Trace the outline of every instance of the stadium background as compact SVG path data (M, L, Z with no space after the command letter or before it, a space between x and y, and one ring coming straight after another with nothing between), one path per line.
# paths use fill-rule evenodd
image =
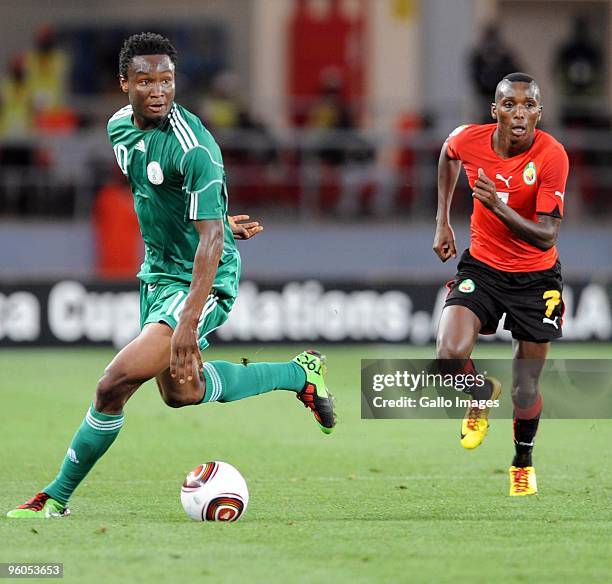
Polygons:
M430 250L435 203L435 167L440 143L457 124L484 119L488 98L478 95L474 79L503 71L506 56L540 80L546 108L542 124L565 144L572 162L564 222L559 245L567 284L566 339L609 340L612 335L610 288L612 153L610 146L609 2L431 1L402 0L294 2L282 0L230 0L226 2L182 2L171 8L145 2L22 2L17 8L3 2L2 51L4 69L0 193L1 344L122 343L137 332L137 300L134 277L142 251L128 195L103 131L106 119L126 101L116 87L116 55L122 39L134 30L157 29L173 37L181 55L176 99L203 115L224 148L231 192L231 212L247 212L265 222L266 235L241 246L246 289L231 326L219 334L226 340L272 341L295 340L429 342L433 337L442 296L435 292L452 274L452 266L440 264ZM599 61L559 64L561 49L579 16L587 18L587 40L599 53ZM454 199L453 216L460 248L466 246L470 197L463 183ZM577 88L564 78L563 68L592 67L591 82ZM475 74L470 57L479 46L500 55ZM313 314L299 315L300 293L322 297ZM485 46L483 30L494 21L501 37ZM582 118L565 120L568 101L581 108ZM259 327L240 326L243 314L255 315ZM306 318L301 331L285 323ZM17 71L22 73L22 90L15 90ZM67 281L75 283L54 288L53 283ZM308 250L296 257L290 250Z
M79 491L79 524L32 529L46 537L41 545L30 532L1 524L3 561L61 559L91 582L112 561L118 581L163 581L169 568L184 577L201 577L201 555L182 546L199 535L179 515L175 478L205 456L233 461L246 475L255 497L241 532L209 531L205 557L220 557L239 540L233 574L205 563L213 581L232 581L232 576L264 580L328 577L329 564L296 554L294 549L327 541L332 572L340 579L402 581L410 565L412 581L457 581L466 568L464 512L470 515L487 541L476 554L498 579L603 581L610 561L601 561L610 523L602 505L609 493L609 424L551 423L541 440L547 451L548 497L537 504L544 520L528 533L518 570L498 532L520 540L534 505L519 509L501 500L511 423L503 420L478 462L465 463L445 446L456 427L387 421L375 427L359 420L359 358L430 357L445 287L455 265L439 263L432 251L437 156L444 137L460 123L482 121L491 97L479 94L478 85L518 68L534 75L542 87L545 109L542 125L565 145L572 163L559 246L566 282L566 340L554 349L555 357L610 357L612 336L612 278L611 1L521 0L181 0L172 4L155 1L0 0L0 61L2 84L0 119L0 409L5 457L0 463L4 510L49 478L106 362L138 332L137 271L142 251L130 199L106 138L105 120L126 102L116 85L117 53L125 36L155 29L171 37L179 51L177 101L202 115L222 145L229 177L231 213L248 213L265 223L265 233L241 245L243 276L240 297L230 320L217 334L208 358L283 359L295 352L295 345L322 344L331 359L332 384L344 409L336 443L323 445L277 395L226 407L211 406L211 413L165 410L152 390L139 392L130 404L126 436ZM460 248L467 246L471 197L462 179L455 196L452 215ZM579 503L567 499L568 456L591 472ZM508 337L500 330L479 356L509 356ZM485 474L479 500L465 501L463 482ZM198 455L179 440L186 431L207 433ZM334 459L336 475L328 477L312 452ZM316 490L316 511L304 504L303 488ZM406 533L419 533L412 555L402 546ZM566 432L589 437L587 457L579 439L566 444ZM146 484L147 509L133 508ZM431 550L445 541L446 564ZM299 446L285 442L303 424ZM159 422L156 435L148 435L151 418ZM346 492L362 503L357 511ZM579 43L570 42L577 26Z

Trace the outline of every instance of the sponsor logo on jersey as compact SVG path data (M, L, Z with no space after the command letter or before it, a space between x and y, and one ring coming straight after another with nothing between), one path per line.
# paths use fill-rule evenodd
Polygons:
M463 293L468 294L473 293L476 287L475 282L471 279L465 279L458 285L458 290Z
M533 161L530 161L525 167L523 174L523 179L525 183L530 186L534 184L537 180L537 176L536 167Z
M160 165L157 161L153 161L148 164L147 169L147 176L150 182L155 185L159 185L163 183L164 177L162 169Z
M559 197L560 197L561 200L564 201L564 193L556 190L554 194Z
M140 151L144 153L146 150L145 143L143 139L142 139L136 144L135 149Z
M510 180L512 179L512 175L507 178L507 179L500 174L498 174L500 173L496 174L496 179L500 180L506 184L506 188L510 189Z

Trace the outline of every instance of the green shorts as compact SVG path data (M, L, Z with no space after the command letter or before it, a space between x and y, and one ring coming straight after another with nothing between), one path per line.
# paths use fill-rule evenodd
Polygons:
M141 330L146 324L163 322L175 330L189 290L189 283L165 280L150 284L140 283L140 320ZM222 325L227 319L236 298L220 297L214 289L206 300L198 325L198 340L200 349L204 351L209 345L207 335Z

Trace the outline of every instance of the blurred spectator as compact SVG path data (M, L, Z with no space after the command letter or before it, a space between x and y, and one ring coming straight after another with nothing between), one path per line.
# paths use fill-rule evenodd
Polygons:
M26 78L36 113L35 124L38 130L48 133L69 133L75 130L78 126L79 121L77 115L67 105L68 89L68 74L69 60L65 51L57 45L56 33L48 26L44 26L37 33L35 47L26 53Z
M596 127L601 125L604 103L604 62L603 49L592 36L587 19L578 15L574 20L571 35L557 50L555 61L555 71L561 102L561 110L560 115L562 123L567 126Z
M497 84L501 78L510 73L521 70L514 55L504 42L496 25L490 24L484 30L480 43L474 50L470 59L470 68L473 84L476 89L479 98L476 104L478 115L486 122L490 122L490 105L494 99L494 95Z
M209 93L200 104L199 113L205 124L214 134L222 150L225 165L228 170L232 198L244 204L260 203L264 200L274 198L280 178L276 176L277 147L274 139L266 127L251 115L243 99L240 80L237 74L231 71L223 71L213 79Z
M28 138L32 129L34 110L31 96L25 75L25 65L23 56L17 54L10 62L7 76L1 81L0 106L0 137L2 141Z
M58 47L55 32L47 25L38 30L36 38L36 45L26 55L26 66L27 80L36 110L40 113L65 107L66 103L67 89L68 59L65 51Z
M340 218L354 218L361 210L365 188L372 188L370 210L377 215L384 215L391 209L396 188L393 171L389 169L388 159L377 161L375 149L360 131L350 107L343 97L342 77L338 68L330 67L322 72L319 94L308 109L305 120L306 127L311 129L312 144L315 154L323 165L319 170L318 185L313 185L320 193L325 184L335 179L334 174L338 175L340 186L336 210Z
M26 213L28 198L32 190L24 183L29 167L34 164L36 153L31 137L33 122L33 108L25 77L24 60L22 56L14 56L9 65L7 75L0 83L0 166L3 170L0 174L0 213L11 215L17 215Z
M234 72L224 71L215 77L212 83L210 92L202 102L199 113L206 125L214 132L224 153L224 158L232 162L243 162L255 160L262 162L269 162L275 158L275 146L272 138L265 126L253 118L245 105L241 95L241 90L239 78Z
M225 71L216 76L212 81L210 92L205 98L201 106L200 111L201 116L208 125L217 130L222 129L230 129L242 127L249 124L249 117L242 103L239 90L240 86L238 76L233 72L229 71Z

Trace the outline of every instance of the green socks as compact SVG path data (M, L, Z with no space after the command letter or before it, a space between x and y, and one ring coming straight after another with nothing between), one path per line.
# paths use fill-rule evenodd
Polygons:
M204 362L204 372L206 383L205 402L213 401L226 402L234 401L278 389L300 392L306 381L305 371L294 362L278 363L256 363L245 366L222 361ZM124 422L124 414L112 415L97 412L92 404L79 428L73 438L58 475L43 491L52 498L65 505L74 491L95 464L104 454L115 440Z
M306 380L306 376L304 370L294 362L276 363L253 363L245 366L223 361L204 362L204 372L206 383L206 390L203 402L209 402L213 401L226 402L234 401L278 389L288 390L298 392L302 390Z
M92 404L79 428L73 438L58 475L43 491L62 504L66 504L72 493L98 460L109 448L117 436L124 422L124 414L112 415L97 412Z

